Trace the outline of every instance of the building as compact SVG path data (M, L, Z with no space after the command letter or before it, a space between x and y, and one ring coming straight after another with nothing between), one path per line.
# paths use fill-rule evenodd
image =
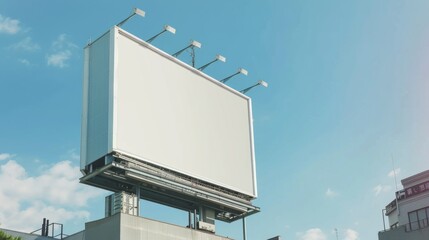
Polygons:
M37 234L33 234L14 231L6 229L0 229L4 232L13 236L20 237L24 240L46 240L50 239L77 240L100 240L98 239L109 240L134 239L145 240L155 239L162 240L183 240L194 239L217 240L230 240L230 238L219 236L209 232L162 222L119 212L111 216L91 222L87 222L84 230L69 236L62 236L56 235L52 236L50 232L47 236L41 236Z
M390 203L386 207L382 212L388 217L389 228L379 232L379 240L400 240L407 239L418 240L429 239L429 226L428 222L429 216L429 170L425 171L404 179L401 182L403 186L402 190L396 192L396 198ZM384 215L383 216L383 222L384 220Z

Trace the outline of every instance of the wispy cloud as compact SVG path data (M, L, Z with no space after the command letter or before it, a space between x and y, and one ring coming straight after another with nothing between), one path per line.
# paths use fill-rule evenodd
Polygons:
M389 185L382 185L380 184L376 186L373 189L373 191L375 195L376 196L381 195L379 194L387 192L391 191L392 187Z
M346 229L345 232L344 240L358 240L359 235L357 231L350 229Z
M77 47L75 44L68 40L67 36L64 34L62 34L58 36L58 38L54 41L53 42L51 48L51 53L47 55L47 65L50 66L62 68L67 67L68 65L67 61L72 57L73 53L73 52Z
M299 233L297 234L300 240L325 240L327 239L326 236L320 228L313 228L308 230L304 233Z
M11 46L10 48L16 50L28 51L31 52L36 51L40 49L40 47L36 42L35 44L31 38L32 37L26 37L26 38L19 42L12 45Z
M31 65L30 61L26 59L18 59L19 62L24 65L29 66Z
M69 161L62 161L55 164L44 170L43 174L36 176L29 176L28 172L20 164L13 160L10 160L0 166L0 182L6 182L9 184L0 184L0 221L3 227L24 231L29 231L34 230L40 227L40 219L46 217L53 222L61 222L63 223L77 219L87 220L89 216L89 212L84 209L88 201L100 195L102 191L80 184L78 180L80 176L79 167L75 166Z
M14 155L7 153L0 153L0 161L9 159L13 157Z
M20 25L20 21L15 19L11 19L11 18L0 15L0 33L13 34L14 34L18 33L21 29Z
M325 193L325 196L329 198L333 198L338 196L339 195L338 192L334 191L330 188L328 188Z
M388 173L388 177L395 177L395 175L399 175L401 171L401 169L400 168L396 168L396 169L391 171Z
M72 55L72 54L70 50L66 50L54 53L53 53L47 56L47 62L48 66L52 66L62 68L68 66L67 61Z

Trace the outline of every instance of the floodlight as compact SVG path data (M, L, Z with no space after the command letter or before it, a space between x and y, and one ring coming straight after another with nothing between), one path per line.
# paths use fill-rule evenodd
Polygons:
M173 57L177 57L184 51L189 48L192 50L191 57L192 55L192 65L194 68L195 64L195 47L200 48L201 48L201 43L197 41L193 40L192 40L190 44L186 47L180 50L172 55Z
M239 68L237 72L219 81L223 83L224 83L230 79L231 78L241 73L242 74L247 76L248 75L248 71L242 68Z
M226 58L221 55L216 55L215 59L208 63L204 65L197 69L201 71L202 71L207 67L213 63L217 61L226 62Z
M145 12L144 11L137 8L134 8L132 14L122 21L119 23L115 25L119 27L122 25L126 22L132 17L137 14L137 15L141 15L139 16L143 17L145 16Z
M247 88L240 91L240 92L244 94L245 93L252 89L253 88L260 85L264 87L268 87L268 83L262 80L259 80L257 83Z
M167 31L173 34L175 34L176 30L176 29L168 25L164 26L164 29L159 33L147 40L146 42L150 43L151 42L160 35Z
M201 43L197 42L199 41L192 40L194 41L190 41L192 42L186 47L173 54L172 56L177 57L184 51L189 48L193 49L194 47L201 48Z

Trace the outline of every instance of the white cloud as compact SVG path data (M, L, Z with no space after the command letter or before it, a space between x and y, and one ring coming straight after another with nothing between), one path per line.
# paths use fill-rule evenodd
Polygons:
M13 157L14 156L8 153L0 153L0 161L9 159Z
M24 59L18 59L19 62L27 66L30 66L32 64L28 61L30 60Z
M358 237L359 235L357 231L350 229L346 229L345 231L345 235L344 240L356 240L360 239Z
M325 196L329 198L333 198L339 195L338 194L338 193L329 188L328 188L325 193Z
M40 46L32 41L31 37L26 37L26 38L19 42L12 45L11 44L11 48L16 50L31 51L36 51L40 49Z
M383 193L391 191L392 187L389 185L382 185L380 184L378 185L373 188L373 192L375 193L375 196L377 196L381 193Z
M397 175L400 175L398 174L402 171L401 170L400 168L396 168L396 169L391 171L388 173L388 177L395 177L395 173Z
M0 33L13 34L15 34L19 32L21 28L20 29L20 24L19 20L8 18L10 17L3 17L1 14L0 17Z
M58 36L58 38L54 41L53 41L51 49L51 53L47 55L47 62L48 66L52 66L56 67L63 68L68 66L67 61L72 57L73 53L73 52L77 47L75 44L68 40L67 36L64 34L62 34Z
M51 54L47 56L47 62L48 66L52 66L62 68L63 68L69 65L66 62L72 55L71 51L67 50L63 51L62 51Z
M28 172L19 164L12 160L11 160L0 166L0 182L9 184L0 184L0 221L2 227L25 231L31 231L39 228L41 219L46 217L52 222L65 222L78 219L83 222L89 218L89 212L85 210L86 205L89 200L100 195L102 191L79 183L79 178L81 175L77 166L73 166L70 161L61 161L46 169L41 175L35 176L29 176Z
M327 239L326 236L321 229L317 228L313 228L308 230L303 234L297 234L300 236L300 240L325 240Z

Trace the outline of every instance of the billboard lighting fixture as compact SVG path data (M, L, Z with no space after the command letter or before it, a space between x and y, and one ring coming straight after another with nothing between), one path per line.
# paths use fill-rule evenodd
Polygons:
M253 88L260 85L264 87L268 87L268 83L262 80L259 80L257 83L251 86L240 91L240 92L244 94Z
M217 61L226 62L226 58L223 56L218 54L217 56L216 54L216 58L210 62L204 65L199 68L197 69L201 71L202 71L207 67L213 63Z
M197 41L193 40L192 40L190 44L186 47L173 54L172 56L177 58L181 53L190 48L192 50L191 54L192 58L192 65L194 68L195 64L195 47L200 48L201 48L201 43Z
M144 17L145 16L145 12L143 10L136 8L134 8L132 13L127 18L120 22L121 23L116 24L117 27L120 27L122 25L135 15L137 15L135 14L142 16L140 17Z
M230 79L231 78L241 73L242 74L247 76L248 75L248 71L242 68L239 68L237 72L219 81L223 83L224 83Z
M169 32L173 34L175 34L176 30L176 29L169 25L165 25L162 31L149 39L145 42L149 43L151 42L160 35L168 31Z

